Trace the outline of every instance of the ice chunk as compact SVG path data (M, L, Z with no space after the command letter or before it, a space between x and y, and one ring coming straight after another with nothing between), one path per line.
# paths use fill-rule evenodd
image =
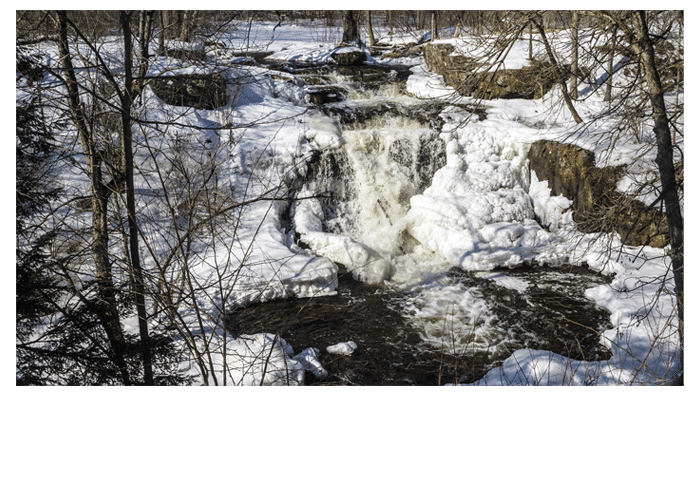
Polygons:
M343 355L348 356L352 354L357 347L356 343L352 341L343 342L327 347L326 349L330 354Z
M323 367L318 358L320 351L316 348L312 347L306 349L292 358L303 366L304 370L309 371L317 377L320 378L324 378L328 376L328 372Z

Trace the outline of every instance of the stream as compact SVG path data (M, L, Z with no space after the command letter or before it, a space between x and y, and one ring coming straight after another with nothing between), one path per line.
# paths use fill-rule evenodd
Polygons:
M410 68L394 66L277 66L304 81L311 106L342 130L343 146L320 151L309 165L305 176L298 178L290 188L301 200L290 205L285 221L298 247L335 261L339 267L337 296L279 300L249 306L230 315L228 327L238 334L277 332L298 352L312 346L321 350L319 359L330 375L322 380L308 374L306 385L435 385L475 382L520 348L544 349L579 360L607 360L611 354L600 342L599 332L610 327L608 315L585 297L585 289L608 282L607 278L582 267L520 265L512 268L500 267L486 271L468 271L455 267L426 248L411 234L410 217L411 199L423 193L446 162L445 144L440 136L442 128L441 105L411 97L405 89ZM325 349L329 346L350 340L359 346L351 356L331 355ZM472 109L478 117L484 118L484 110Z

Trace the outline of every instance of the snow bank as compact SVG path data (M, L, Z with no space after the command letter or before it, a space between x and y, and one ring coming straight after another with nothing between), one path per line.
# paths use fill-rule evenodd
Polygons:
M208 385L230 385L234 386L247 385L304 385L306 371L321 379L327 377L328 373L319 360L320 351L315 348L308 348L295 355L292 347L288 342L272 333L259 333L251 335L243 335L235 339L227 339L224 357L224 342L220 339L214 338L209 340L208 347L213 362L209 365L208 359L203 359L208 371L206 379ZM193 375L203 382L198 365L191 360L185 370L189 375ZM204 345L199 345L200 352L204 352ZM212 365L215 373L210 373Z
M207 377L207 385L303 385L305 366L299 361L292 358L293 348L284 340L271 333L260 333L253 335L242 336L237 339L228 339L224 356L224 345L222 341L212 339L208 349L211 354L214 373L208 372ZM187 374L201 377L197 364L192 364ZM208 370L212 368L207 364Z
M318 358L320 351L316 348L311 347L306 349L294 357L293 359L301 364L305 370L310 372L318 378L324 378L328 376L328 372L323 367Z

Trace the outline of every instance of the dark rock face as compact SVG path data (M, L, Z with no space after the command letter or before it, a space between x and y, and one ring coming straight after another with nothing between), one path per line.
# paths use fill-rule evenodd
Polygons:
M344 100L345 90L339 87L328 85L330 86L319 86L307 89L307 93L310 103L317 105L321 105L329 103L339 102Z
M536 60L532 61L530 65L520 69L492 71L479 71L476 61L463 55L452 55L455 49L452 44L426 44L424 52L426 64L430 70L443 76L445 82L462 95L485 99L509 98L538 99L548 92L555 83L555 75L552 65Z
M338 65L347 66L352 66L361 64L365 62L367 57L365 52L361 50L357 49L358 50L347 50L332 52L331 57Z
M530 170L536 173L539 180L547 180L554 194L564 196L572 201L576 215L580 217L591 212L594 204L594 191L600 194L615 190L618 175L610 169L599 169L595 167L595 156L593 152L587 150L571 144L563 144L552 141L541 140L532 144L528 155Z
M169 105L194 107L198 109L214 109L225 105L229 102L229 97L226 80L220 74L195 74L193 75L181 75L153 78L150 83L154 91L159 98Z
M528 158L531 171L535 172L539 180L547 180L554 195L561 195L573 201L574 218L580 229L586 232L619 232L624 244L633 246L646 245L662 247L668 243L668 232L665 219L658 209L649 208L638 200L633 199L617 191L616 186L623 172L623 167L613 167L599 168L595 167L595 156L592 152L571 144L563 144L553 141L541 140L532 144Z

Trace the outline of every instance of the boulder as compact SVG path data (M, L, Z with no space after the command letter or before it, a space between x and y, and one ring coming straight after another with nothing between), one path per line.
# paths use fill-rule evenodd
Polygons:
M552 194L564 196L572 201L574 219L580 229L586 232L618 232L624 244L632 246L648 245L663 248L668 242L668 231L665 219L658 209L649 208L643 203L618 191L617 185L624 171L624 166L597 168L594 153L572 144L563 144L555 141L541 140L532 144L528 156L530 171L536 173L538 179L548 181Z
M309 102L316 105L321 105L329 103L339 102L344 99L344 89L334 86L316 86L318 87L307 88L307 94Z
M159 98L169 105L194 107L198 109L214 109L226 105L229 100L229 95L226 81L220 74L192 74L190 75L180 75L157 77L150 80L151 87Z
M331 57L336 64L343 66L350 66L362 64L366 61L367 57L366 53L359 48L351 47L340 47L331 53Z

